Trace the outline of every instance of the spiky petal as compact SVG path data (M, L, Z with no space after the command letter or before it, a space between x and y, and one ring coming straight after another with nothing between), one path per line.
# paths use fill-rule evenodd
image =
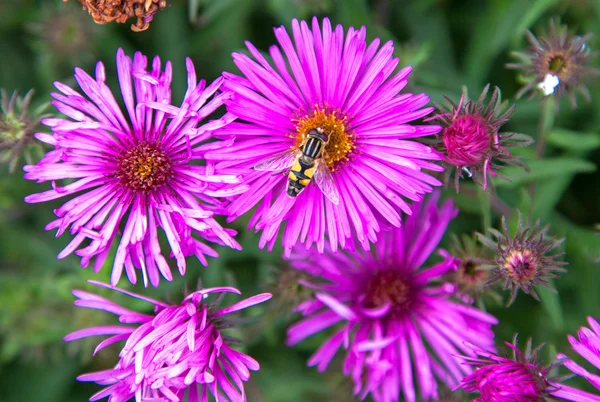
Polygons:
M14 172L18 164L21 157L24 157L27 163L33 163L33 158L31 152L34 148L38 150L41 155L43 153L40 145L35 142L34 133L41 120L51 115L43 113L50 104L43 104L33 111L29 110L30 103L34 93L33 89L29 90L24 97L19 96L15 90L10 97L9 97L4 89L0 89L0 163L4 163L8 164L10 174Z
M492 228L488 230L490 237L477 233L479 240L496 253L495 259L488 262L493 268L488 284L492 284L498 281L505 280L504 291L510 288L511 292L507 306L514 302L519 289L535 298L536 300L540 300L534 288L540 284L556 292L547 279L559 277L555 274L567 271L561 267L569 263L555 260L565 253L548 254L553 250L561 245L565 239L556 239L546 236L550 225L541 228L539 219L533 227L523 224L522 217L519 212L517 232L513 238L508 230L505 217L502 218L502 232Z
M435 121L443 126L443 130L437 136L437 141L434 146L446 166L446 183L454 169L455 186L458 193L459 181L465 171L477 183L486 189L488 185L488 174L510 180L495 171L509 165L514 165L527 168L520 158L512 155L507 148L527 146L533 142L532 138L524 134L510 132L504 133L499 132L500 128L510 119L515 110L515 104L502 113L502 102L499 88L495 87L487 104L484 103L491 85L487 84L476 102L469 100L465 89L457 105L451 98L445 97L451 106L447 112L439 107L438 113L425 121Z
M507 68L521 70L528 82L517 92L517 99L530 91L530 99L538 94L542 96L568 96L573 107L576 107L576 92L581 93L587 101L591 101L590 92L582 82L587 76L600 76L600 70L586 66L591 57L597 55L597 51L592 52L587 42L591 38L591 34L577 36L569 34L566 27L554 21L550 19L548 32L538 38L528 30L526 35L531 46L524 52L514 52L513 56L521 62L505 64Z
M545 367L540 360L540 352L545 344L541 344L533 350L531 338L527 341L524 354L518 347L516 334L512 343L504 342L510 351L510 356L505 349L501 355L470 345L474 356L462 356L465 362L464 364L476 368L473 372L465 377L456 389L461 388L470 392L478 393L479 397L472 402L547 402L559 400L578 402L595 402L600 401L600 396L593 395L562 384L561 382L573 376L548 376L552 370L564 362L562 358Z

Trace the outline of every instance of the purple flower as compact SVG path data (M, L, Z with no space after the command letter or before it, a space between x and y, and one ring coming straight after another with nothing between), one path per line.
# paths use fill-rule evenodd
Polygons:
M53 130L53 135L38 133L36 138L55 147L39 164L25 167L27 179L52 182L53 189L26 197L26 202L36 203L79 194L54 211L59 218L47 225L46 229L58 229L57 236L69 230L75 237L57 257L62 258L74 252L82 258L82 266L86 266L95 257L94 270L98 271L106 260L121 223L125 221L114 261L111 283L116 285L124 268L130 281L136 283L136 269L141 270L145 284L159 285L159 273L168 280L172 280L172 274L159 246L158 227L164 231L181 274L186 272L185 256L195 255L206 266L206 256L217 257L217 253L199 239L240 249L239 244L231 237L236 232L221 227L212 216L225 211L214 197L230 195L244 190L246 186L236 186L240 179L233 175L214 175L211 165L197 166L203 159L196 148L211 136L211 131L227 124L232 118L228 115L198 127L199 122L205 119L222 104L228 94L220 94L207 101L217 90L224 79L219 79L207 87L204 80L197 83L193 63L187 58L188 89L180 107L171 106L172 65L168 61L163 72L159 58L155 57L148 72L148 59L140 53L135 54L133 61L119 49L117 56L118 77L124 102L129 116L125 117L106 83L105 69L101 62L97 63L95 79L79 69L75 69L75 78L89 99L67 86L58 82L54 84L61 93L53 93L53 105L68 118L49 118L42 121ZM55 180L76 179L61 187ZM86 241L86 247L79 248Z
M568 337L570 343L573 349L577 353L598 369L600 369L600 324L591 317L587 317L590 328L582 327L578 333L578 339L570 335ZM571 360L565 360L564 365L576 374L583 377L591 383L596 388L600 390L600 376L589 372L578 364ZM568 393L575 395L579 395L582 391L563 386L561 393L563 398L567 398ZM558 357L562 359L567 359L567 356L558 353ZM600 400L599 396L594 400ZM571 399L574 400L584 400L582 399Z
M314 242L322 253L327 234L332 250L352 248L355 237L366 250L371 242L376 242L381 228L401 226L400 211L411 214L410 204L404 198L417 201L441 183L422 170L443 171L442 167L429 161L441 159L431 148L412 139L438 133L441 127L408 124L430 113L433 108L423 108L430 100L425 94L398 94L406 85L411 68L407 67L394 74L399 60L393 57L393 42L388 42L381 47L379 38L367 45L365 28L344 30L341 24L334 28L326 17L321 24L313 17L311 29L305 21L292 20L292 40L283 26L274 29L281 48L272 45L269 50L274 66L251 44L245 43L255 60L245 54L234 53L233 58L244 77L226 73L224 87L234 94L226 102L227 110L241 120L218 131L217 135L233 144L228 148L219 143L209 145L206 158L217 161L217 167L236 167L250 188L246 193L236 198L228 208L231 221L257 206L249 226L263 231L259 246L272 248L284 223L283 244L286 257L299 239L308 249ZM298 161L304 153L303 165Z
M532 349L532 339L528 339L524 353L519 350L516 335L512 343L505 342L511 353L500 356L491 351L482 350L474 345L469 345L475 353L476 357L468 356L463 357L466 365L475 367L475 371L465 377L457 388L462 388L471 392L478 392L480 396L473 402L540 402L561 400L579 402L589 402L600 401L600 396L596 396L580 390L561 384L565 377L550 377L549 373L557 366L564 363L578 374L583 375L581 368L574 363L570 363L559 360L548 366L543 366L539 359L539 353L544 344ZM585 377L592 381L598 377L586 372ZM558 355L560 359L565 355Z
M296 307L306 318L289 328L287 343L293 345L310 336L334 326L338 328L309 360L308 364L324 371L341 346L347 351L343 367L344 374L351 377L355 385L354 393L364 397L370 393L376 402L399 401L401 392L407 402L417 401L417 389L422 400L438 399L438 381L452 388L471 370L454 357L466 349L463 342L467 341L488 348L493 348L493 333L490 327L498 321L492 316L474 307L452 299L455 287L440 280L444 274L457 268L459 260L443 250L438 251L443 261L427 268L422 267L437 246L451 220L458 212L448 200L438 209L436 195L427 202L415 205L414 214L408 218L402 227L385 232L375 247L375 254L362 251L319 254L313 252L294 249L292 265L323 279L313 283L303 283L315 289L315 297Z
M509 121L516 108L514 104L501 114L504 105L501 101L501 94L499 88L495 87L487 105L484 103L491 85L487 84L476 102L466 96L466 90L462 93L458 104L446 97L451 106L449 111L440 110L440 114L430 117L425 121L437 121L442 124L443 130L438 137L435 147L446 165L446 183L449 179L451 173L455 168L455 187L458 193L459 184L463 171L467 172L470 177L485 190L488 184L488 175L508 179L495 171L509 165L519 166L528 169L524 163L517 157L511 154L507 147L523 147L532 143L533 139L525 134L500 132L500 128Z
M120 306L100 296L79 290L72 291L78 299L74 302L75 306L106 311L119 316L119 322L129 325L101 326L79 330L66 336L65 342L91 336L106 335L112 336L99 344L93 354L114 343L125 340L125 345L119 355L119 361L114 368L103 371L85 374L78 377L79 381L92 381L107 387L92 396L91 402L109 396L109 402L126 401L134 397L136 401L183 401L186 391L190 402L207 402L209 393L223 401L241 402L246 401L243 383L249 379L249 370L257 371L260 365L249 356L234 350L228 344L232 339L221 334L221 329L230 326L224 316L270 299L271 294L260 294L223 308L218 307L219 302L208 304L205 300L216 294L232 293L241 294L237 289L228 287L208 288L191 293L178 305L171 305L98 282L87 281L95 285L111 289L153 304L154 314L139 313Z

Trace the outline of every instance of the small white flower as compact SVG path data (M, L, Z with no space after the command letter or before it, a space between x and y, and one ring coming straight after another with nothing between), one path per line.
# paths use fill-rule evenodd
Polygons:
M545 96L547 96L553 94L556 88L560 83L560 79L556 76L551 74L547 74L542 82L538 84L538 87L543 91Z

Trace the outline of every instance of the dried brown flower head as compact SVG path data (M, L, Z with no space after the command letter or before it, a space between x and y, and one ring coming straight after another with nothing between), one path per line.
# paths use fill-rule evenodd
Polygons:
M273 302L270 307L273 312L277 316L289 316L293 312L293 308L305 301L313 298L314 291L309 287L305 285L310 282L311 276L304 272L293 268L286 264L280 267L272 268L273 276L272 280L266 286L273 295Z
M505 64L507 68L521 70L525 76L527 83L517 92L517 99L529 91L531 99L537 94L544 96L554 95L559 96L568 95L573 107L576 107L575 91L579 91L589 103L591 99L589 91L581 82L587 75L600 75L600 70L586 66L589 58L599 53L592 52L587 43L592 34L577 36L568 34L567 27L556 23L551 19L549 26L549 31L538 38L527 30L527 35L530 45L526 52L514 52L513 56L521 62Z
M131 26L132 31L139 32L148 29L149 25L157 11L167 6L167 0L78 0L89 13L97 24L104 24L112 22L123 23L132 18L137 18L137 22Z
M481 246L474 237L463 235L460 238L452 233L450 240L450 253L460 259L460 263L456 271L450 273L448 277L448 281L456 285L457 295L469 302L481 302L484 296L489 296L499 303L501 299L500 295L492 287L488 286L488 282L493 266L490 266L489 261L491 253L488 249Z

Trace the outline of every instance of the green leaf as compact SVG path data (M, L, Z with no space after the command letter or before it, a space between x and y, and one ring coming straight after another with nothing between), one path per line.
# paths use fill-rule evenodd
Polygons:
M545 311L549 317L552 325L555 331L558 332L562 331L564 327L564 318L561 304L560 299L558 294L543 286L539 286L536 290L540 297L543 307ZM554 286L552 280L549 280L551 286Z
M510 182L501 180L497 180L495 184L500 187L516 188L523 184L545 179L555 179L559 177L575 173L592 172L596 170L595 164L586 160L573 158L549 158L540 160L533 160L528 163L531 172L526 172L523 168L510 166L502 170L502 174L510 179Z
M189 20L192 24L195 21L199 13L200 8L202 0L190 0L189 3Z
M472 197L468 195L463 191L455 194L453 190L449 190L451 191L451 197L454 198L454 201L462 213L466 212L474 214L482 214L482 209L477 204Z
M537 0L532 2L531 6L527 8L514 28L512 38L514 43L518 44L525 30L532 26L545 12L556 4L559 0Z
M577 305L578 314L582 316L596 314L597 308L600 302L600 294L597 290L597 283L596 279L600 265L592 263L600 253L600 236L597 235L594 230L575 225L575 224L559 214L556 213L551 216L552 228L553 233L559 233L563 236L566 236L566 259L570 264L565 267L569 272L562 274L566 277L557 279L557 281L565 282L575 276L576 278L572 285L576 291L578 301L570 300L568 304L582 303Z
M528 214L529 214L531 210L532 204L532 198L530 193L527 188L521 188L520 195L519 210L523 212L521 213Z
M551 131L546 138L547 143L562 149L576 151L588 151L596 149L600 147L600 136L596 133L586 133L557 128Z
M554 178L541 180L536 183L535 196L532 206L532 213L533 217L546 220L555 207L563 196L564 192L574 178L574 174L570 174Z
M455 84L463 82L459 74L455 58L454 45L450 33L448 17L441 8L432 5L428 6L422 2L397 2L394 6L394 17L409 33L411 39L409 43L413 42L426 44L425 52L420 57L427 57L427 70L422 70L432 74L434 79L439 80L435 84L447 89L455 89ZM401 59L401 64L406 65L414 65L405 60ZM421 81L423 77L420 72L415 78Z
M372 23L371 14L366 0L345 0L345 6L337 8L337 17L340 23L344 24L346 30L349 26L353 26L358 29L361 25L365 25L369 30Z
M6 402L11 402L41 400L48 402L54 402L63 401L78 372L78 368L76 362L71 359L66 359L59 365L39 365L23 363L22 362L7 366L0 377L0 387L3 391L2 400Z
M488 5L480 17L475 29L470 36L471 40L468 47L466 61L466 69L471 85L482 86L485 77L494 65L493 61L507 46L510 39L516 35L521 35L528 26L558 0L545 0L527 1L523 0L516 5L516 3L502 0L495 0L481 3Z
M171 87L173 92L173 98L178 100L182 98L186 87L185 73L185 59L189 54L189 28L188 24L180 22L186 20L187 10L183 7L170 7L161 13L160 17L153 20L153 29L137 34L146 36L146 40L152 40L156 47L162 59L171 61L174 73L182 78L173 80Z

